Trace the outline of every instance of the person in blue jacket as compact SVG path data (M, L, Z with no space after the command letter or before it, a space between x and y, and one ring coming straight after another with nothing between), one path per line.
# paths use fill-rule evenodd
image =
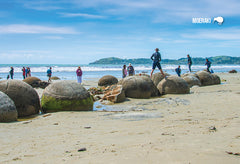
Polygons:
M210 71L211 63L206 57L206 61L205 65L207 65L207 72L212 73Z
M50 67L47 71L47 75L49 79L48 80L49 83L51 81L52 71L52 67Z
M181 71L180 64L175 70L178 76L180 77L181 75Z

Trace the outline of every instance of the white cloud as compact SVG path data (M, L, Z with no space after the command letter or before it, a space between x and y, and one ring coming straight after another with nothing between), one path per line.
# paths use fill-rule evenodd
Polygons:
M25 8L36 10L42 11L57 10L62 9L64 8L60 7L61 3L55 1L55 2L50 0L46 1L47 0L31 1L26 0L22 2L21 2Z
M61 36L45 36L42 38L55 40L60 40L64 38Z
M11 25L1 25L0 28L0 35L1 33L4 34L74 34L78 33L78 32L71 28L67 27L51 27L47 26L33 25L17 24L13 24Z
M82 13L60 13L61 16L66 17L83 17L93 19L102 19L107 18L105 16L97 15Z
M192 31L192 33L186 33L182 34L183 39L184 38L195 39L203 39L220 40L240 40L240 28L226 28L222 29L211 29L205 30L207 29Z

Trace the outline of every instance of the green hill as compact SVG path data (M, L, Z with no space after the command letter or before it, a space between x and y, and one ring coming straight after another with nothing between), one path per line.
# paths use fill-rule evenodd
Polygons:
M152 62L150 58L146 58L128 59L123 59L114 57L110 57L108 58L103 58L96 61L92 63L88 63L91 65L98 64L126 64L130 63L135 64L151 64ZM208 58L213 64L240 64L240 57L222 56L215 56L217 57L212 57ZM187 62L187 58L181 58L176 60L172 59L164 59L160 62L163 64L174 64L179 65L188 63ZM198 58L192 58L193 64L200 64L200 65L205 63L205 60L206 58L196 57Z

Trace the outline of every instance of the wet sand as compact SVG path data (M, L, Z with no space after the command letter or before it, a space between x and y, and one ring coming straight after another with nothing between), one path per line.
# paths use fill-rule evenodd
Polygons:
M223 84L203 87L193 87L190 94L180 95L166 95L158 98L146 99L128 99L123 103L107 106L97 104L103 111L83 112L60 112L41 115L33 118L12 123L1 123L0 126L0 163L220 163L239 163L240 156L229 154L226 152L240 153L240 78L240 74L219 73ZM89 82L84 82L85 87L97 86L97 78ZM41 96L42 89L37 89L38 92ZM113 111L105 111L110 109Z

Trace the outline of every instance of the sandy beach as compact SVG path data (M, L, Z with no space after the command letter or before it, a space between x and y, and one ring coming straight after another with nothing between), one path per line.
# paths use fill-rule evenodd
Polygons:
M218 73L222 81L222 85L217 85L202 87L195 87L191 88L190 94L179 95L171 94L156 98L146 99L136 99L128 98L125 102L112 105L102 105L98 103L97 108L102 110L90 112L61 112L44 114L28 119L23 119L13 123L0 123L0 163L64 163L185 163L205 163L227 163L236 164L240 162L240 156L228 153L226 152L240 153L240 100L240 74ZM90 81L84 81L83 85L87 88L93 86L97 86L97 78ZM43 89L36 89L41 97Z

